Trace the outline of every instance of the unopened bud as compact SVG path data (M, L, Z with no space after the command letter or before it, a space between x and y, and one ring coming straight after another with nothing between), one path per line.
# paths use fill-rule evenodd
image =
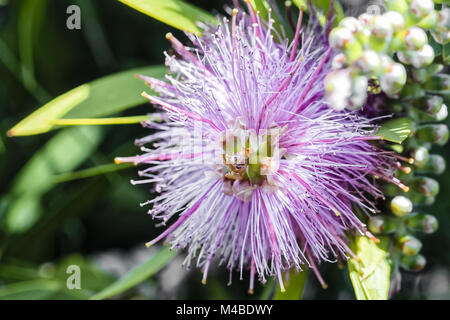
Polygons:
M434 4L432 0L412 0L409 7L411 12L415 17L420 19L423 18L431 13L434 9Z
M401 257L400 261L400 265L405 269L409 271L418 272L423 270L426 264L426 260L424 256L420 254L413 256L409 256L405 255Z
M410 56L411 64L416 68L421 68L427 66L433 62L435 55L433 48L428 44L425 44L422 48L417 51L413 51Z
M338 111L343 110L347 106L348 102L348 98L350 97L352 88L352 83L349 70L347 69L342 69L329 73L325 79L325 84L326 98L332 107L334 109Z
M413 256L419 253L422 248L422 243L418 239L411 235L404 235L398 239L398 243L403 253L408 256Z
M429 234L434 233L438 228L438 221L433 215L425 214L418 214L410 217L406 220L407 226L414 230L423 232Z
M389 19L384 16L377 15L372 18L369 23L369 27L372 34L374 36L378 38L383 38L386 42L390 41L391 38L393 33L393 27Z
M353 17L345 17L339 22L339 26L348 29L351 33L355 34L361 32L362 32L363 27L364 27L361 21Z
M339 53L333 58L332 63L332 69L334 70L338 70L344 68L344 67L346 63L346 59L344 54L343 53Z
M438 113L441 109L443 103L443 99L442 97L437 95L432 95L434 96L428 96L422 97L414 101L413 102L413 106L420 110L421 110L431 115Z
M411 185L410 185L413 191L421 193L426 196L429 197L435 197L439 192L440 186L439 188L439 183L434 179L427 177L418 177L412 181Z
M329 41L330 45L334 48L341 49L345 48L350 42L354 41L354 38L350 30L346 28L342 27L336 27L330 32L329 37Z
M366 73L370 73L374 72L379 69L380 69L381 64L381 60L378 54L378 53L373 50L364 50L361 55L359 59L356 61L356 65L362 72Z
M431 196L427 196L421 193L413 192L409 192L408 196L414 205L415 206L430 206L434 204L436 199L436 198Z
M383 15L391 24L395 32L403 29L405 26L405 20L404 18L399 12L395 11L389 11L383 14Z
M358 21L359 20L361 21L363 25L367 26L369 25L371 20L374 16L368 13L364 13L362 14L358 17Z
M411 74L413 79L419 83L423 83L429 80L433 74L437 74L443 70L443 65L434 63L424 68L417 69L415 68L411 69Z
M420 49L424 47L424 45L428 43L428 39L426 34L423 29L413 26L408 29L405 34L405 38L404 38L406 46L411 50L416 50Z
M450 76L447 74L433 74L428 81L424 83L424 87L427 91L434 92L440 94L450 91Z
M443 32L448 32L450 28L450 8L446 7L444 7L439 11L438 18L437 27L438 31Z
M361 108L366 101L367 97L367 91L368 81L367 77L363 76L357 76L352 79L352 92L350 97L349 98L349 106L348 104L349 109L354 110Z
M386 73L381 76L380 81L380 87L386 94L390 95L394 95L400 92L406 82L407 78L406 69L402 64L396 63L392 63L390 67L387 69Z
M408 4L406 0L384 0L384 2L388 10L390 10L401 13L405 13L408 9Z
M391 202L391 209L394 214L399 217L407 215L411 213L413 209L413 205L411 201L411 200L404 196L399 195L399 196L394 197Z
M413 155L412 156L414 160L414 164L419 168L424 166L428 161L429 157L429 153L427 148L420 146L413 151Z
M446 162L444 158L440 155L435 155L431 154L433 155L429 155L429 159L423 167L417 169L418 174L419 173L426 173L439 175L443 173L445 170L446 166Z

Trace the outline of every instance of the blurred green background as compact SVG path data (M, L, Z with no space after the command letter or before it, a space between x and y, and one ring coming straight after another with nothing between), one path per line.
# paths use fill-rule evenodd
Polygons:
M149 133L139 125L69 128L36 136L8 138L5 133L20 120L53 98L79 85L109 74L138 67L164 64L163 50L170 50L165 35L169 31L184 39L181 33L116 1L104 0L0 0L0 299L85 299L102 290L135 266L146 261L154 254L156 249L146 249L144 243L161 232L139 204L152 196L147 185L132 186L129 181L137 176L135 167L82 179L72 172L112 163L115 156L134 155L140 151L133 144L133 140ZM238 273L234 273L233 284L227 288L228 274L223 268L213 269L206 286L200 285L201 276L199 270L185 270L180 267L183 257L180 253L164 269L135 287L114 296L115 298L156 299L199 299L258 298L265 293L259 285L254 296L247 295L247 279L240 282ZM424 237L424 253L428 261L426 269L418 274L403 272L402 291L394 298L415 299L450 299L450 196L450 170L437 178L441 184L441 191L437 202L426 210L439 219L440 227L437 233ZM342 271L335 265L323 265L320 269L330 288L321 290L315 278L309 275L304 299L354 299L346 268ZM66 267L73 264L80 265L82 274L82 290L67 290L66 285ZM73 3L81 7L82 30L67 30L66 25L66 8ZM223 8L227 1L196 0L191 2L213 13L224 12ZM151 111L150 105L146 104L117 115L139 115ZM438 150L447 160L450 152L449 145ZM355 12L362 3L353 0L350 10ZM137 96L142 89L136 88Z

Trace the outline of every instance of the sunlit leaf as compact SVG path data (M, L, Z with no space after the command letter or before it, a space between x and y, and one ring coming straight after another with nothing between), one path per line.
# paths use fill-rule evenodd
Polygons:
M352 258L348 261L348 266L350 278L355 292L357 300L386 300L388 297L390 281L391 266L389 260L388 246L390 241L388 237L381 237L378 245L372 240L365 237L358 237L352 239L351 248L359 259L359 260Z
M216 18L207 12L183 1L179 0L118 0L121 2L137 10L158 20L178 29L189 32L199 34L203 31L198 26L199 21L217 24Z
M384 140L400 144L410 135L412 128L412 119L405 117L401 117L403 118L398 118L387 121L383 123L375 135L380 137Z
M285 283L285 292L281 291L278 285L273 300L301 300L303 293L307 277L308 272L305 270L301 272L296 273L296 272L293 268L289 274L289 279Z
M96 300L100 300L108 298L119 294L131 288L144 281L151 276L157 272L169 262L176 254L176 252L168 250L168 248L162 248L159 252L150 257L147 261L137 266L131 270L124 276L115 282L98 293L91 297L91 299Z
M63 126L69 126L92 125L110 125L129 124L133 124L143 122L143 121L150 120L150 116L146 115L144 116L131 116L127 117L105 118L93 118L63 119L59 119L52 121L52 124ZM161 119L160 117L157 119Z
M52 129L55 125L53 121L60 119L64 117L71 118L88 118L106 116L122 111L146 102L146 100L140 95L143 90L148 89L143 82L135 77L137 74L141 74L158 78L162 77L165 73L165 67L161 66L148 67L135 69L111 75L80 86L52 100L18 123L18 124L8 131L8 136L17 136L30 135L44 133Z

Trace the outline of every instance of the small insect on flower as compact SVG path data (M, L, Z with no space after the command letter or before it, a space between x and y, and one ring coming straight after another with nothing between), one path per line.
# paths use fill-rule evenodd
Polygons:
M324 79L331 70L335 53L328 43L327 27L322 28L313 16L303 29L300 13L293 41L276 31L273 19L264 22L248 3L248 13L234 8L230 21L225 18L216 26L205 27L203 36L187 34L194 46L187 48L170 33L167 37L173 47L175 55L166 54L169 71L165 81L141 76L160 96L143 94L151 103L168 111L165 123L145 122L144 126L158 131L137 141L144 154L133 157L117 158L117 162L128 162L150 165L138 173L143 179L134 183L154 183L159 195L144 204L152 206L149 214L170 226L147 246L164 239L174 249L187 248L187 253L184 264L188 267L192 264L202 268L204 284L212 262L216 260L230 270L230 282L233 270L250 270L250 292L253 292L255 276L264 284L268 276L276 276L283 291L283 273L291 269L311 268L323 286L327 287L316 267L321 261L334 261L354 255L347 245L346 232L355 231L373 237L354 213L354 207L368 214L376 213L375 200L384 196L374 183L380 178L404 187L393 175L395 168L393 156L371 144L370 140L381 140L375 134L377 127L358 112L341 108L337 112L325 99Z

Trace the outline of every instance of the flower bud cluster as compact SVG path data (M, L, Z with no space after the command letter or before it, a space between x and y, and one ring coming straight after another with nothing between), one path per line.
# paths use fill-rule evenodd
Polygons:
M420 271L426 266L426 260L424 256L420 254L422 247L422 243L417 237L416 233L430 234L436 231L438 227L438 220L432 215L413 212L414 204L410 199L402 195L398 195L391 200L390 207L392 215L379 215L372 218L369 222L369 230L375 234L392 235L394 245L391 254L391 258L396 268L401 267L406 270L411 271Z

